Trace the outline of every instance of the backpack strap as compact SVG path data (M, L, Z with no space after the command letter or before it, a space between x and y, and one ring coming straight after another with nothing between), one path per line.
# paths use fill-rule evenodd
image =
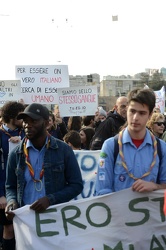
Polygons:
M162 157L162 153L161 148L160 139L156 137L157 143L157 152L159 159L159 166L160 168L160 164Z
M159 166L157 178L157 184L160 184L159 179L160 165L161 165L162 155L161 146L160 139L156 137L157 143L157 152L159 159Z
M119 152L119 150L118 137L118 134L114 136L114 166Z

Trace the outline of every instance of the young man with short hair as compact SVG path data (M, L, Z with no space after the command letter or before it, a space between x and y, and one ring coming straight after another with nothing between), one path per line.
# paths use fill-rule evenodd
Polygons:
M148 192L166 188L166 144L161 140L158 142L155 137L146 127L147 122L152 115L155 104L155 95L153 91L149 89L137 89L130 92L128 96L127 121L128 123L127 127L118 134L119 152L116 159L114 159L114 147L115 139L113 137L105 141L101 150L98 170L96 184L95 195L101 195L122 190L131 187L133 191L142 192ZM162 157L160 160L157 151L157 142L160 143L161 149Z

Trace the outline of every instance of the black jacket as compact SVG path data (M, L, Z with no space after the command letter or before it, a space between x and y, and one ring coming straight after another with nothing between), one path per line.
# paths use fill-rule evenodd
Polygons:
M96 129L95 134L92 139L90 149L93 150L100 150L105 140L118 134L120 127L124 124L126 120L121 116L118 113L110 111L107 116L106 120L100 123L98 127Z

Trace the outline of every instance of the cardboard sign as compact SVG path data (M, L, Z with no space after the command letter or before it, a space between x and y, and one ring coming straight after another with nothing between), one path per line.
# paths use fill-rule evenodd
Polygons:
M19 80L0 80L0 107L2 107L6 102L11 101L19 101L21 98L21 81Z
M21 94L26 104L36 103L47 104L57 104L57 88L69 87L69 80L68 69L67 65L54 65L50 66L46 65L42 65L36 66L37 65L33 66L16 66L16 78L21 80Z
M97 110L98 105L98 101L97 86L95 85L93 86L72 87L68 88L58 89L58 100L59 108L61 116L81 116L94 115L96 110Z

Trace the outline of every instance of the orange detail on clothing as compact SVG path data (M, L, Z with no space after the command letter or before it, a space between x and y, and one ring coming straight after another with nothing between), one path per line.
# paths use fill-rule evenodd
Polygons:
M163 210L165 217L166 215L166 190L164 193L164 203Z

